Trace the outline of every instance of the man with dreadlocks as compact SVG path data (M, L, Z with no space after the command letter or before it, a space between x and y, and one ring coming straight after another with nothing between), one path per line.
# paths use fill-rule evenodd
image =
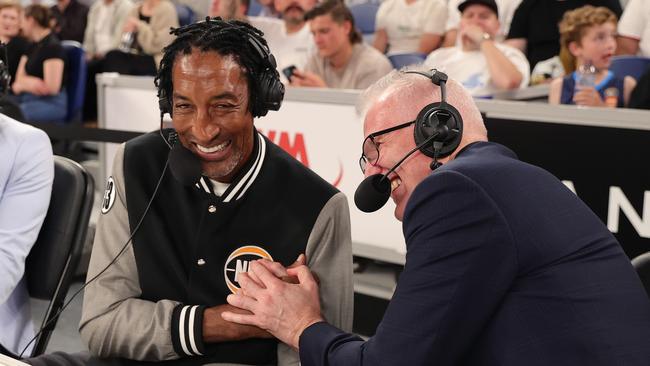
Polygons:
M103 203L90 264L80 327L81 335L94 355L142 361L178 360L181 364L282 365L299 364L296 353L259 328L226 322L220 316L223 311L241 311L227 304L226 296L239 290L238 275L247 271L250 261L262 258L289 265L305 263L320 276L323 310L329 321L347 329L351 328L352 296L351 244L348 206L345 196L256 131L252 120L280 107L284 91L262 33L246 23L214 18L173 30L176 39L165 48L156 81L162 113L171 113L174 128L144 135L126 143L118 151ZM182 178L184 166L175 167L173 157L180 150L200 164L200 175L185 186ZM284 269L278 267L277 276L289 280Z

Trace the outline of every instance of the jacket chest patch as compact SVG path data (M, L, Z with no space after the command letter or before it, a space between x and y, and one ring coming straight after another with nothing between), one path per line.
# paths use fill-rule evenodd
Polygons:
M224 266L224 278L227 286L232 293L236 293L240 288L238 283L239 273L248 272L250 262L259 259L267 259L273 261L273 259L269 253L264 249L258 246L243 246L233 251L228 257Z

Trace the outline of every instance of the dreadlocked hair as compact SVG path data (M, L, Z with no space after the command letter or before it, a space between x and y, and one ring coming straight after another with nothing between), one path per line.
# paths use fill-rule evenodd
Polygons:
M225 21L219 17L211 18L207 16L205 20L177 28L171 28L170 33L176 37L170 44L163 49L163 55L154 82L158 90L158 98L166 99L170 106L173 93L172 72L177 55L191 55L193 48L203 52L215 51L222 56L232 56L242 68L248 82L249 96L248 110L255 116L259 87L255 81L258 75L264 70L266 66L258 51L251 44L250 38L254 38L268 50L268 46L262 32L247 23L236 20Z

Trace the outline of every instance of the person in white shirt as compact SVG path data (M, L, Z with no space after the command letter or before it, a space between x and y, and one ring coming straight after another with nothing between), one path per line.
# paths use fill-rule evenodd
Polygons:
M495 0L466 0L457 7L461 13L461 17L459 33L460 41L455 47L442 48L431 53L425 61L425 65L444 71L451 77L462 83L464 87L468 89L473 96L484 97L490 96L496 92L528 86L530 67L523 53L515 48L499 43L494 39L499 32L498 8Z
M459 23L461 15L458 6L463 0L449 0L448 5L448 15L445 30L446 31L442 47L450 47L455 45L457 41ZM497 35L499 42L507 36L514 13L522 0L496 0L498 8L498 18L500 21L500 29Z
M102 72L104 56L111 50L118 48L122 35L122 24L128 17L129 13L135 4L130 0L97 0L90 8L87 19L88 20L84 35L83 45L85 52L87 63L87 69L86 94L83 113L84 120L97 120L96 84L95 80L96 74Z
M626 6L618 24L617 54L640 55L646 57L650 57L650 0L630 0Z
M263 31L270 49L276 59L278 72L280 71L281 79L283 83L289 83L285 76L281 71L290 66L294 66L298 68L303 68L307 61L309 54L314 48L314 44L312 36L304 18L305 13L313 8L317 0L274 0L275 8L281 15L283 19L278 19L266 17L249 17L250 24Z
M382 53L392 54L413 53L417 52L427 54L440 46L445 30L445 24L447 17L447 6L442 0L385 0L380 6L376 16L376 22L373 46Z

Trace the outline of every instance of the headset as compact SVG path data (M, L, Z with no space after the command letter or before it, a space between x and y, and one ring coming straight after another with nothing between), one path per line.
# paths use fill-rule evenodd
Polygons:
M389 176L394 171L410 156L418 150L425 155L434 158L429 167L433 171L442 165L437 159L448 156L457 149L462 139L463 121L457 109L446 101L446 83L448 79L447 75L433 68L430 72L410 71L402 71L406 74L418 74L430 79L433 84L439 86L441 90L441 102L428 104L420 111L415 121L414 132L415 147L407 153L392 167L384 174L378 173L367 177L359 184L354 196L355 205L363 212L373 212L381 208L387 201L391 192Z
M276 111L280 108L285 92L285 88L280 79L275 58L268 47L262 44L258 39L247 33L248 44L256 53L259 56L262 69L258 74L250 69L250 75L256 88L256 95L252 109L252 113L253 117L261 117L266 115L270 109ZM161 116L167 113L172 114L172 106L171 101L163 88L158 86L158 100Z
M406 74L418 74L430 79L433 84L439 86L441 90L441 101L427 105L420 111L416 119L414 131L414 137L416 146L421 146L419 149L422 153L434 159L432 166L432 170L440 166L436 159L448 156L458 147L462 139L463 125L462 117L456 108L447 102L446 97L446 83L449 77L444 73L432 68L431 72L409 71L405 71ZM432 143L426 143L430 138Z

